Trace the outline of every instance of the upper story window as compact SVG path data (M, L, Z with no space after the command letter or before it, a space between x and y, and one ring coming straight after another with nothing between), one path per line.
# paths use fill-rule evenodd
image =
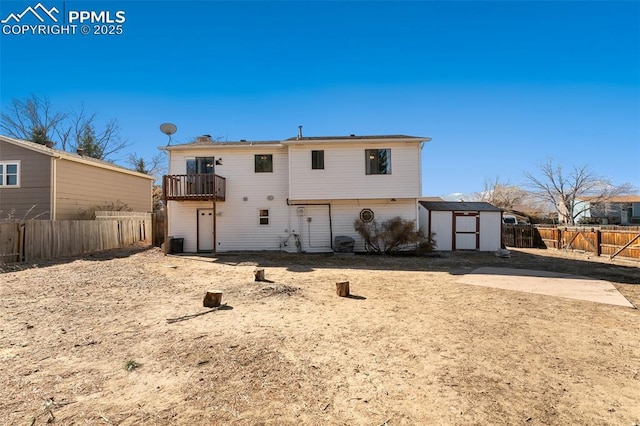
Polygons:
M324 169L324 150L312 150L311 153L311 168L314 169Z
M213 174L215 169L214 165L215 157L195 157L197 158L187 159L186 162L186 168L187 174Z
M20 183L20 161L5 161L0 163L0 187L19 187Z
M273 172L273 158L272 154L262 154L258 155L255 155L255 172L258 173L269 172Z
M366 173L367 175L378 174L391 174L391 149L365 149Z

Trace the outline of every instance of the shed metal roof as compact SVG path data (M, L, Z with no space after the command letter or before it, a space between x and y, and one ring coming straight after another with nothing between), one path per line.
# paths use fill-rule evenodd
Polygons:
M420 205L429 210L436 211L484 211L501 212L501 209L486 202L464 202L442 201L419 201Z

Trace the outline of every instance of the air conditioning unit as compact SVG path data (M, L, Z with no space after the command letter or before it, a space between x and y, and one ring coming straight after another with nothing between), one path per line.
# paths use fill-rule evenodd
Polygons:
M297 210L297 216L303 216L305 215L305 211L304 207L298 207Z

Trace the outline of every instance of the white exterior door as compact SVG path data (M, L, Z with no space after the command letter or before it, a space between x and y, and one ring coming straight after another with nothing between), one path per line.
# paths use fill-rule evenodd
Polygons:
M455 212L455 226L454 230L455 234L455 250L479 250L479 214L476 212Z
M213 251L213 209L198 209L197 212L198 217L197 222L198 232L197 251Z

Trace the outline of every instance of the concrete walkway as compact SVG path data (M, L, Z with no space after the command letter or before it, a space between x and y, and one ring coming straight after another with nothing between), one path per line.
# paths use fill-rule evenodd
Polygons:
M554 296L614 305L635 308L610 282L580 276L543 271L492 267L481 267L460 278L458 282L466 284Z

